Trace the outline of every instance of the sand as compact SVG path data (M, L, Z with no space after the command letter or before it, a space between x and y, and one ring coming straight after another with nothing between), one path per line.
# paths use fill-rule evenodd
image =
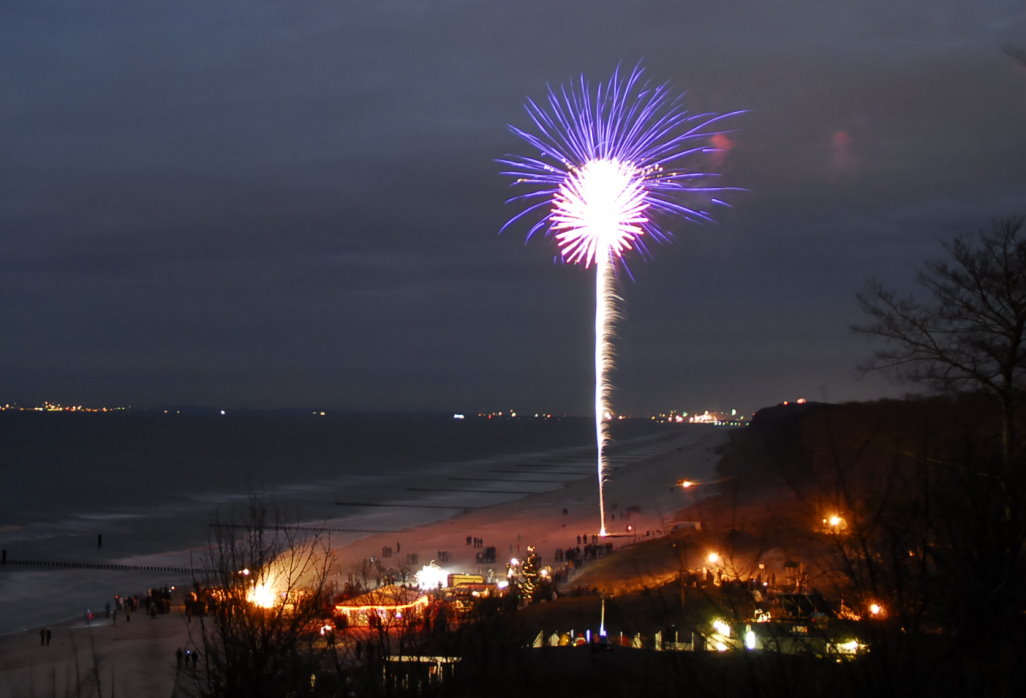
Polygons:
M41 647L38 631L0 637L0 698L64 695L174 696L177 675L175 650L198 644L198 622L187 623L181 615L150 617L137 612L127 624L121 616L116 624L103 617L52 628L52 644ZM577 536L597 533L597 489L594 477L569 482L556 491L535 494L517 501L479 509L473 509L452 518L397 533L373 535L336 550L341 570L355 569L364 557L381 557L384 547L392 547L394 557L383 561L391 566L407 562L411 553L417 556L417 566L438 559L441 551L448 553L448 561L439 563L445 570L503 574L509 557L525 554L528 544L536 547L544 563L556 566L554 550L577 546ZM617 547L648 537L656 536L672 527L676 512L690 503L693 493L672 486L678 479L712 480L719 447L727 437L727 429L689 428L676 439L665 441L665 453L615 470L606 488L608 541ZM475 556L489 546L497 548L495 564L478 564ZM466 545L467 537L482 539L483 546ZM98 678L89 672L98 667Z
M411 553L417 554L420 565L437 559L439 550L449 552L449 561L439 565L447 569L485 572L489 567L503 573L509 558L525 552L528 545L534 545L546 564L554 564L554 550L578 546L577 536L598 533L597 483L593 474L586 478L569 482L558 490L529 496L523 499L467 512L446 520L396 534L377 534L360 540L339 551L346 558L381 557L383 547L393 548L393 559L383 561L394 565ZM689 478L697 481L713 479L718 448L726 438L727 430L711 427L705 430L693 430L665 444L665 452L652 458L623 467L613 472L606 488L607 525L608 540L617 546L668 530L677 511L688 505L693 494L673 486L678 479ZM477 564L475 555L487 546L496 546L496 564ZM466 544L466 536L483 539L483 547L475 548ZM399 555L394 554L397 542L400 546Z

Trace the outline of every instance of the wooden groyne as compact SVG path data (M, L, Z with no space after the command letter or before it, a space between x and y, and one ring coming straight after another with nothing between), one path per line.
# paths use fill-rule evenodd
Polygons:
M60 569L88 569L133 572L147 572L188 575L201 574L212 574L214 570L203 568L157 565L130 565L108 562L65 561L61 560L28 560L12 559L3 551L0 567L16 566L21 567Z

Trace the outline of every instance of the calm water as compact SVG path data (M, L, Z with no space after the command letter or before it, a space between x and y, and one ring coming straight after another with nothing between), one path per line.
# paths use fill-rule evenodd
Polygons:
M357 529L398 529L453 515L459 510L361 507L352 503L413 502L466 506L486 505L517 498L511 495L434 492L427 489L453 474L479 473L496 464L512 467L522 463L586 461L592 457L593 425L589 419L535 420L456 420L439 416L373 416L297 413L161 414L157 413L81 414L0 413L0 544L10 560L44 560L188 565L191 558L205 551L213 515L228 516L254 494L270 497L290 521ZM183 582L151 573L44 569L0 565L0 635L73 616L101 604L114 593L133 593L155 584ZM640 420L614 424L615 449L641 448L687 429ZM347 534L332 534L341 543Z

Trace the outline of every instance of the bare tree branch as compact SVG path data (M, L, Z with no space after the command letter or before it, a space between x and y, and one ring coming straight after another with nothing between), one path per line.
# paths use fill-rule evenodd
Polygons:
M1006 462L1015 444L1012 436L1013 416L1026 388L1026 228L1023 217L995 220L990 230L958 238L945 247L948 257L926 263L917 275L917 283L925 292L925 299L902 297L872 280L857 298L868 322L851 326L853 331L880 340L882 345L861 369L888 371L902 379L922 383L941 391L982 390L995 395L1001 403L1003 447Z

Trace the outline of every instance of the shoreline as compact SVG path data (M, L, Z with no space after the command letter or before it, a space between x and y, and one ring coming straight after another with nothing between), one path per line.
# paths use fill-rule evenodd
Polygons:
M506 479L511 471L550 468L565 472L550 477L559 481L587 475L571 467L592 458L594 431L589 419L495 420L410 419L390 416L285 419L219 418L184 424L181 419L143 416L134 420L68 418L38 420L11 443L12 488L0 495L7 502L0 542L8 561L75 562L75 566L0 565L0 636L31 629L60 618L73 618L117 593L127 595L170 584L181 586L193 580L190 568L203 568L215 521L246 520L249 501L254 495L291 525L369 530L403 530L457 515L464 506L488 506L524 495L459 493L455 489L483 488L479 478ZM636 419L614 424L612 450L637 451L690 429ZM370 507L366 504L399 501L449 505L435 509ZM363 537L364 533L331 531L331 544L337 548ZM534 490L559 487L561 483L501 487L497 482L486 488ZM137 569L98 569L103 564L123 564ZM407 487L439 488L433 491L406 492ZM34 450L28 447L42 440L48 446ZM341 499L360 506L338 506Z
M491 458L432 465L407 483L418 487L396 487L387 498L392 503L407 495L410 501L393 504L370 500L349 502L358 510L340 516L321 518L297 518L291 529L316 533L335 550L343 550L375 535L402 536L419 528L548 492L556 492L575 481L593 481L594 466L588 454L588 447L570 446L556 449L498 455ZM35 612L0 630L0 637L34 630L43 625L56 625L78 619L85 609L98 606L97 599L107 600L115 593L130 595L167 584L182 587L201 576L209 548L207 543L158 552L132 554L99 562L91 561L85 550L79 562L60 561L21 565L16 551L8 551L6 568L6 608L29 608L43 609L36 589L40 585L73 591L78 602L70 607L65 597L63 616ZM613 445L611 461L627 456L634 463L639 453L670 450L674 442L695 437L697 430L691 430L630 438ZM269 508L287 513L295 503L273 491L266 496ZM210 522L195 518L178 523L206 529ZM390 561L393 566L407 556L401 553ZM331 499L331 494L319 491L322 499ZM524 491L511 498L513 488ZM349 496L355 499L361 494L356 491ZM536 480L536 473L549 479Z
M409 553L417 554L419 565L428 564L438 551L449 551L450 559L442 567L487 567L487 563L477 563L472 553L481 549L466 545L466 537L483 539L485 547L495 544L497 556L493 566L504 564L503 552L516 553L518 536L521 549L534 543L546 564L553 559L551 553L555 548L576 545L576 535L597 535L597 489L594 472L588 472L582 477L564 481L556 489L529 494L519 499L466 510L449 517L400 531L371 534L340 546L331 546L332 552L348 561L381 556L382 548L404 543L403 538L415 533L415 540L401 546L399 552L404 560ZM670 523L668 517L688 504L688 499L672 486L679 478L710 479L718 459L715 449L725 441L729 428L709 427L707 431L676 435L663 440L656 454L616 468L611 474L606 489L608 538L614 542L652 537ZM678 454L691 456L688 463L673 462ZM553 521L558 527L539 526L539 521ZM633 535L627 535L626 525L631 524Z
M583 477L565 480L558 487L497 504L459 511L455 515L395 532L370 534L331 548L336 557L339 583L367 557L380 558L384 548L392 547L394 558L382 560L390 566L405 561L411 572L433 560L448 571L505 574L505 561L534 544L544 564L556 567L554 550L576 546L577 536L597 533L597 488L593 475L582 470ZM101 613L89 626L78 618L52 625L53 644L40 647L39 628L0 636L0 697L62 694L95 658L102 684L126 695L171 695L175 679L175 648L188 646L190 630L198 628L176 614L148 618L143 612L134 613L130 623L119 617L115 625ZM648 457L615 468L606 487L607 525L614 547L660 534L672 526L672 515L689 504L687 496L673 484L680 478L709 479L715 471L718 447L726 440L730 428L695 429L657 442ZM476 554L491 545L496 548L495 563L477 563ZM483 540L481 547L466 544L467 538ZM520 480L536 478L521 467ZM437 561L440 552L447 552L448 562ZM500 487L515 487L510 480L502 479ZM631 524L634 536L622 535ZM416 563L408 563L410 554L416 555ZM484 486L468 480L467 485Z

